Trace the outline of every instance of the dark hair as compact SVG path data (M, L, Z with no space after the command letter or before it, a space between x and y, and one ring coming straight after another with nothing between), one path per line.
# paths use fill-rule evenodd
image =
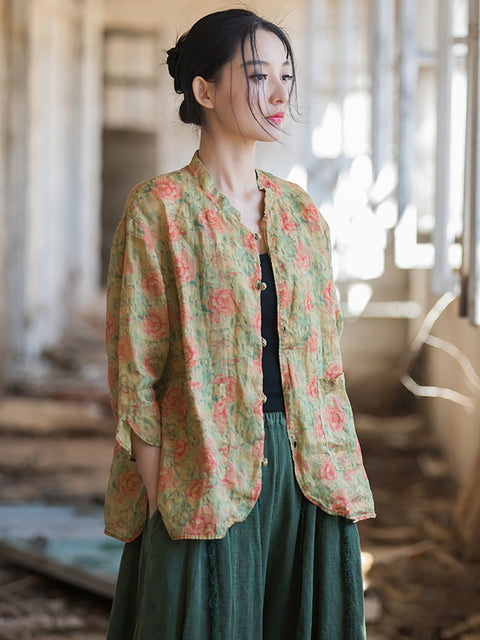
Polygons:
M184 98L179 109L180 119L185 123L203 125L203 111L201 105L196 101L192 88L192 81L198 75L208 81L214 81L222 67L231 60L240 43L245 74L247 75L247 68L245 58L245 43L249 42L254 53L256 49L255 44L256 33L260 29L270 32L277 36L284 45L287 56L291 63L293 79L289 96L296 95L295 72L292 48L288 37L282 29L273 23L268 21L245 9L232 9L208 14L195 23L189 31L180 36L175 46L167 51L167 64L169 72L174 80L174 89L179 94L183 94ZM248 94L249 109L253 112Z

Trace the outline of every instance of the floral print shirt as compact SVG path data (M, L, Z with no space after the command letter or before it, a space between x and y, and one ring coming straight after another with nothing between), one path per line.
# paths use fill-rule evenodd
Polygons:
M106 337L112 404L117 423L115 447L105 505L106 533L127 542L137 537L146 523L148 499L136 463L131 456L131 429L147 443L160 447L158 507L171 538L215 539L223 537L230 526L247 518L260 493L264 442L261 316L260 293L264 287L255 235L242 224L239 213L217 189L196 153L188 167L145 181L132 190L113 242L109 271ZM332 279L329 228L309 196L298 186L257 170L257 187L265 192L265 210L262 225L273 268L278 300L279 353L288 433L297 481L306 498L327 512L357 521L374 516L372 496L364 468L344 383L339 345L342 320Z

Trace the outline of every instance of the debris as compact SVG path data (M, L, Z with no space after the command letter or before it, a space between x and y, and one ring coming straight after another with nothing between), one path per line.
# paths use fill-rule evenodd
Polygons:
M405 546L393 546L371 547L370 552L374 557L375 564L391 564L404 558L411 558L425 553L432 550L435 545L429 540L423 540L423 541L413 544Z
M470 617L463 622L441 632L441 636L440 636L442 640L454 640L459 637L463 634L467 632L480 630L480 614L477 614Z
M378 596L374 593L370 593L365 596L364 606L365 610L365 618L367 623L372 623L379 620L381 617L383 610L381 602Z
M17 397L11 397L0 400L0 431L5 432L13 432L17 435L24 434L29 434L41 436L49 436L59 433L63 435L77 433L84 435L89 435L112 433L112 424L111 417L104 409L93 403L62 401Z
M9 562L27 568L36 572L72 585L91 592L92 593L107 598L113 599L115 579L106 576L104 577L74 567L61 564L52 559L40 554L22 550L12 545L0 541L0 556Z

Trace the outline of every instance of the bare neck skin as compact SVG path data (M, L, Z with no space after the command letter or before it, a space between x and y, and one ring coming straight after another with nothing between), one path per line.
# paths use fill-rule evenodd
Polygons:
M239 211L242 223L246 227L251 231L262 235L261 239L257 240L258 249L261 254L267 252L267 247L263 235L261 224L264 212L264 192L258 189L255 168L255 142L247 140L231 140L214 137L202 130L199 148L199 158L207 169L217 189L227 197L234 208Z

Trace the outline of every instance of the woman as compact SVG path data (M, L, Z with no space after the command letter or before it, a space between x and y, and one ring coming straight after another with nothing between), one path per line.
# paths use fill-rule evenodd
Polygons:
M201 128L199 148L188 167L141 183L130 196L113 243L109 275L107 337L112 404L117 420L116 444L105 508L107 533L125 541L108 639L256 640L357 639L365 637L359 544L355 521L373 516L373 506L344 386L339 349L341 319L332 281L328 227L308 195L298 186L255 169L255 142L279 140L296 76L290 43L281 29L246 10L236 9L204 16L168 53L168 66L176 91L183 95L180 118Z

